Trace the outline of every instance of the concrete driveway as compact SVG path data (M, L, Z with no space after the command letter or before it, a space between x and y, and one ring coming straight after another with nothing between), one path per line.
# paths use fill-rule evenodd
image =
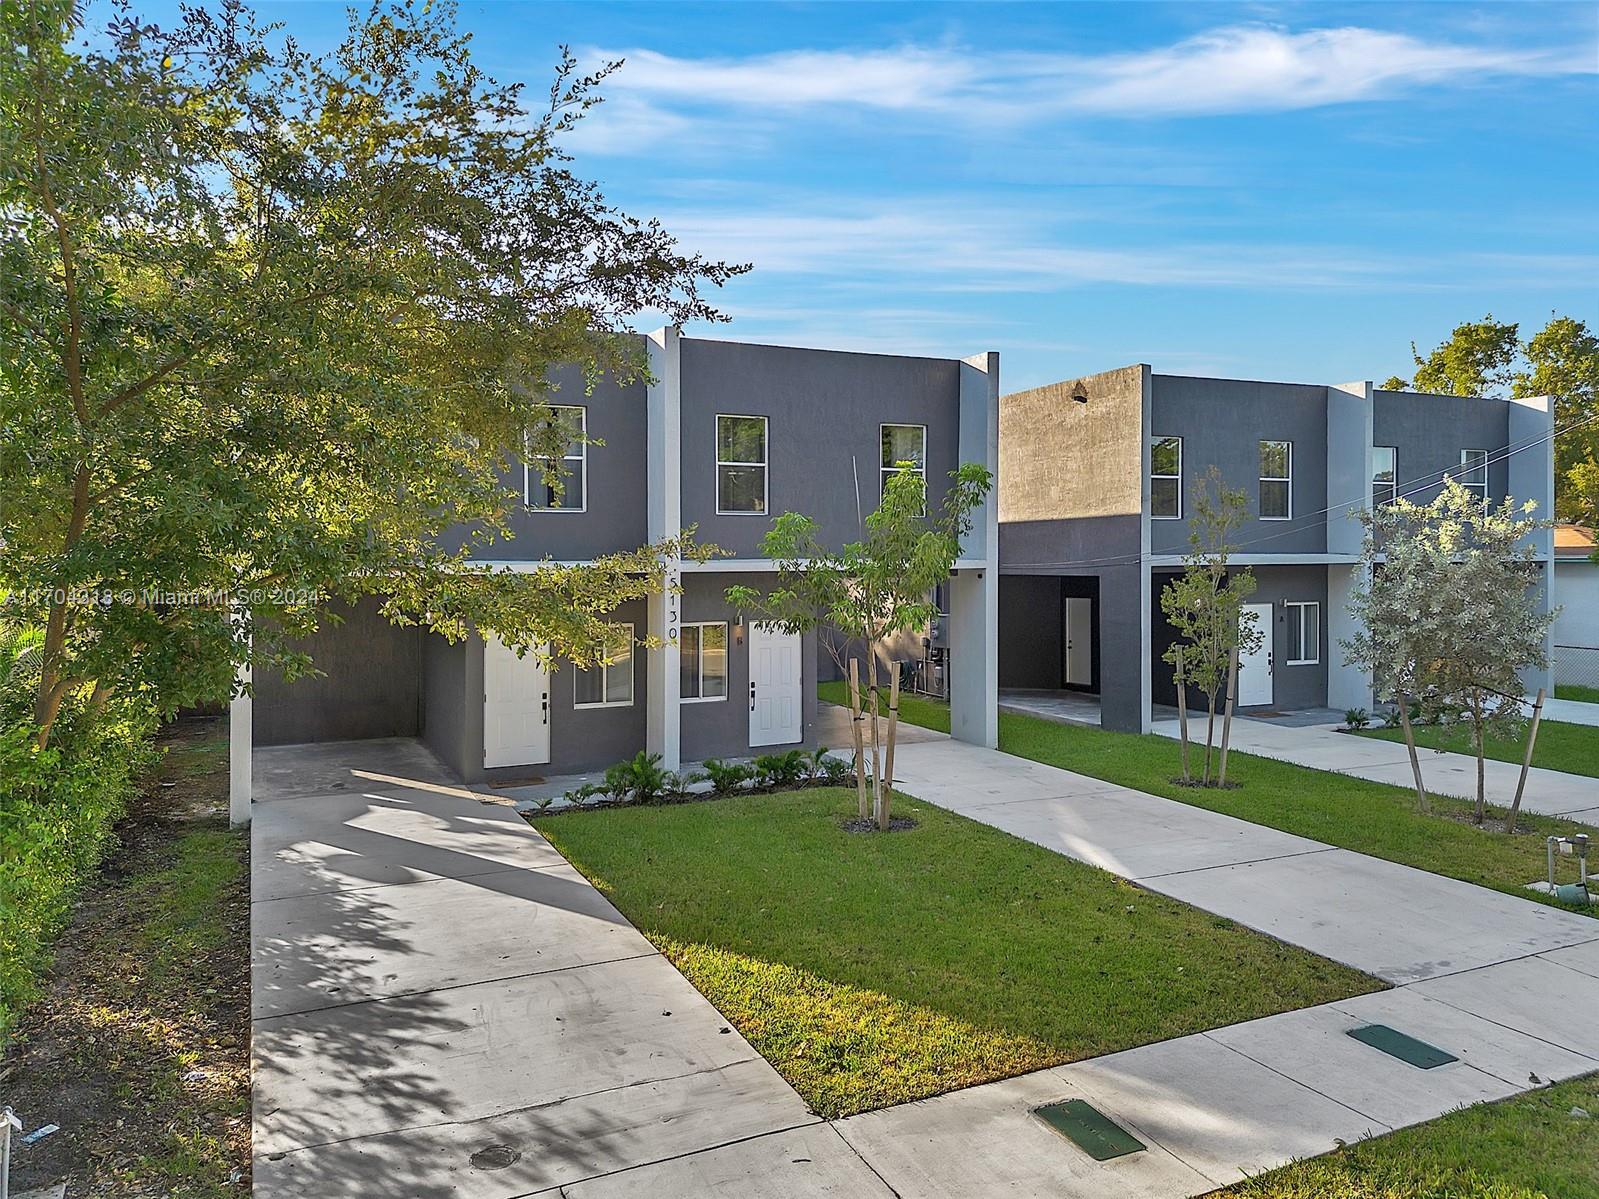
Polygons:
M502 1199L559 1189L564 1195L661 1194L887 1195L877 1177L615 908L509 807L460 786L424 748L411 741L375 741L257 750L252 842L252 962L255 1194L266 1199L366 1197Z

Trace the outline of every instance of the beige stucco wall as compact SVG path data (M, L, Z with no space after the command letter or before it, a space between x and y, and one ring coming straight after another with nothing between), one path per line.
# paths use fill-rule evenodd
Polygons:
M1001 396L999 418L999 518L1001 522L1055 520L1077 517L1123 516L1140 514L1143 483L1143 405L1151 368L1145 365L1136 365ZM1077 402L1072 395L1080 387L1088 402Z

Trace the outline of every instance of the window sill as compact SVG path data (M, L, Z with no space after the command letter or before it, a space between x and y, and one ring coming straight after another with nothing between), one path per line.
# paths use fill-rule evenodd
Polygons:
M594 710L610 708L628 708L634 706L634 700L618 701L600 703L592 703L586 704L574 703L573 710L578 711Z
M693 704L727 703L728 696L723 696L699 697L679 697L679 703L684 705Z

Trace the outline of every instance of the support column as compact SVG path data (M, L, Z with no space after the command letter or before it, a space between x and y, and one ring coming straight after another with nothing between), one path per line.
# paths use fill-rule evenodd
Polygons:
M1339 710L1358 708L1371 709L1374 704L1374 681L1364 668L1344 662L1345 652L1340 642L1352 639L1359 631L1358 622L1347 606L1356 586L1362 582L1367 569L1362 563L1332 564L1327 567L1326 639L1327 643L1327 706Z
M973 517L972 528L962 547L962 568L951 578L949 615L951 734L954 738L993 749L998 743L998 456L999 354L990 351L965 359L960 366L958 461L982 463L994 476L993 488Z
M230 702L229 717L230 779L229 800L230 825L236 827L248 824L251 818L253 758L253 698L245 689L251 681L251 667L246 663L236 671L236 693Z
M647 387L647 534L652 543L681 535L681 422L680 329L670 326L649 334L647 341L650 381ZM675 557L664 563L663 590L647 599L647 633L661 644L648 651L646 663L646 749L660 755L663 768L676 771L681 765L680 694L681 560Z
M1538 506L1534 515L1541 519L1553 519L1555 485L1553 447L1554 417L1553 398L1546 396L1514 398L1511 402L1508 423L1509 440L1512 447L1525 447L1509 457L1507 465L1507 493L1516 500L1534 500ZM1533 584L1542 612L1554 607L1553 529L1539 529L1529 538L1537 561L1537 578ZM1530 695L1541 686L1553 694L1553 626L1545 637L1545 656L1550 665L1542 669L1530 667L1520 671L1523 685Z

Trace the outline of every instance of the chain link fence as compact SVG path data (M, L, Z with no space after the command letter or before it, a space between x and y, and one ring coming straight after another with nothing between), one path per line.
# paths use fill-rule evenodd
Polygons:
M1579 686L1599 688L1599 646L1557 645L1553 647L1553 675L1556 686Z

